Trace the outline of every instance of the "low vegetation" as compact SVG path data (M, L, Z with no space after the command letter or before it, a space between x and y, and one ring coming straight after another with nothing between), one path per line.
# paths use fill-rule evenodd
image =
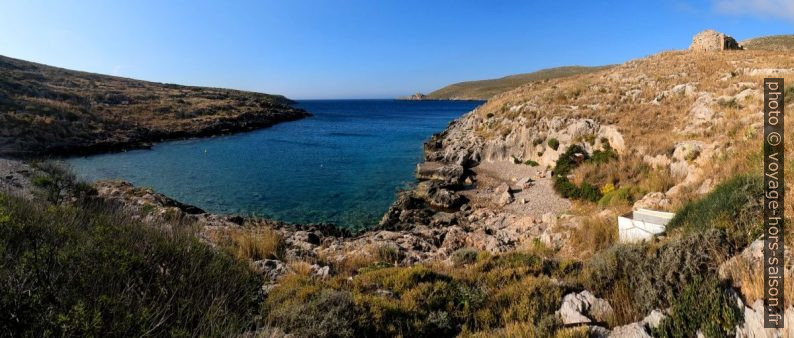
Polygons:
M557 161L553 171L554 175L554 189L564 197L574 199L580 199L592 202L597 202L602 198L604 193L595 185L587 181L583 181L577 185L577 184L570 181L569 176L576 168L585 163L597 165L602 165L617 159L617 154L608 146L603 150L596 150L591 157L580 145L572 145L561 155Z
M76 205L54 205L44 202L35 202L0 194L0 283L5 286L0 291L0 331L17 336L194 336L199 335L222 336L242 333L250 327L256 313L261 280L245 263L200 243L189 228L172 227L168 230L140 224L101 202L84 201Z

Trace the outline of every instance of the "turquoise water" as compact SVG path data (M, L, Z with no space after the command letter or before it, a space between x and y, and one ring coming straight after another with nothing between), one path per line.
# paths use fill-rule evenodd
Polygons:
M90 181L101 179L124 179L138 186L150 187L182 202L194 205L211 212L265 217L291 222L324 222L357 227L375 224L393 201L397 190L412 182L415 166L422 158L422 143L434 133L441 131L454 119L476 107L480 102L445 101L343 100L313 100L298 102L299 106L313 113L315 117L279 124L269 128L234 135L159 143L151 149L67 159L66 161L80 178Z

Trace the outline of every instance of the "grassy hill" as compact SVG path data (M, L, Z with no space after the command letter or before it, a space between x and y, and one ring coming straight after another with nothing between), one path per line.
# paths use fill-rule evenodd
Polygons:
M143 81L58 68L11 58L0 56L0 155L27 156L104 151L143 146L148 143L165 139L207 135L260 128L282 121L298 119L308 115L305 111L291 107L289 100L284 97L236 90L176 85Z
M589 67L581 66L567 66L540 70L535 72L513 75L495 79L473 81L469 81L452 84L432 92L426 95L425 99L461 99L486 100L496 95L516 88L527 83L593 72L610 67L610 66Z
M773 36L768 36L745 40L740 43L745 49L752 50L761 50L784 51L794 51L794 35L777 35Z

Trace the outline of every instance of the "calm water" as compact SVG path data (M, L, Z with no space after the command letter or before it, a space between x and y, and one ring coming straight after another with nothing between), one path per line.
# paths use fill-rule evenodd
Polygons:
M228 136L161 143L151 149L70 159L66 160L78 176L89 181L100 179L123 179L140 186L147 186L183 202L197 206L211 212L260 216L292 222L330 222L345 226L364 226L376 223L394 199L396 191L413 181L414 167L422 159L422 143L434 133L443 130L451 120L476 107L481 102L436 101L349 100L314 100L299 102L299 106L311 112L316 116L299 121L283 123L266 129Z

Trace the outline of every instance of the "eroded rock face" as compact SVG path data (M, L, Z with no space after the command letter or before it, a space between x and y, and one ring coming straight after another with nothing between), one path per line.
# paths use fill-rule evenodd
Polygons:
M692 51L711 51L734 50L738 50L742 49L735 39L722 33L710 29L701 32L695 35L689 49Z

